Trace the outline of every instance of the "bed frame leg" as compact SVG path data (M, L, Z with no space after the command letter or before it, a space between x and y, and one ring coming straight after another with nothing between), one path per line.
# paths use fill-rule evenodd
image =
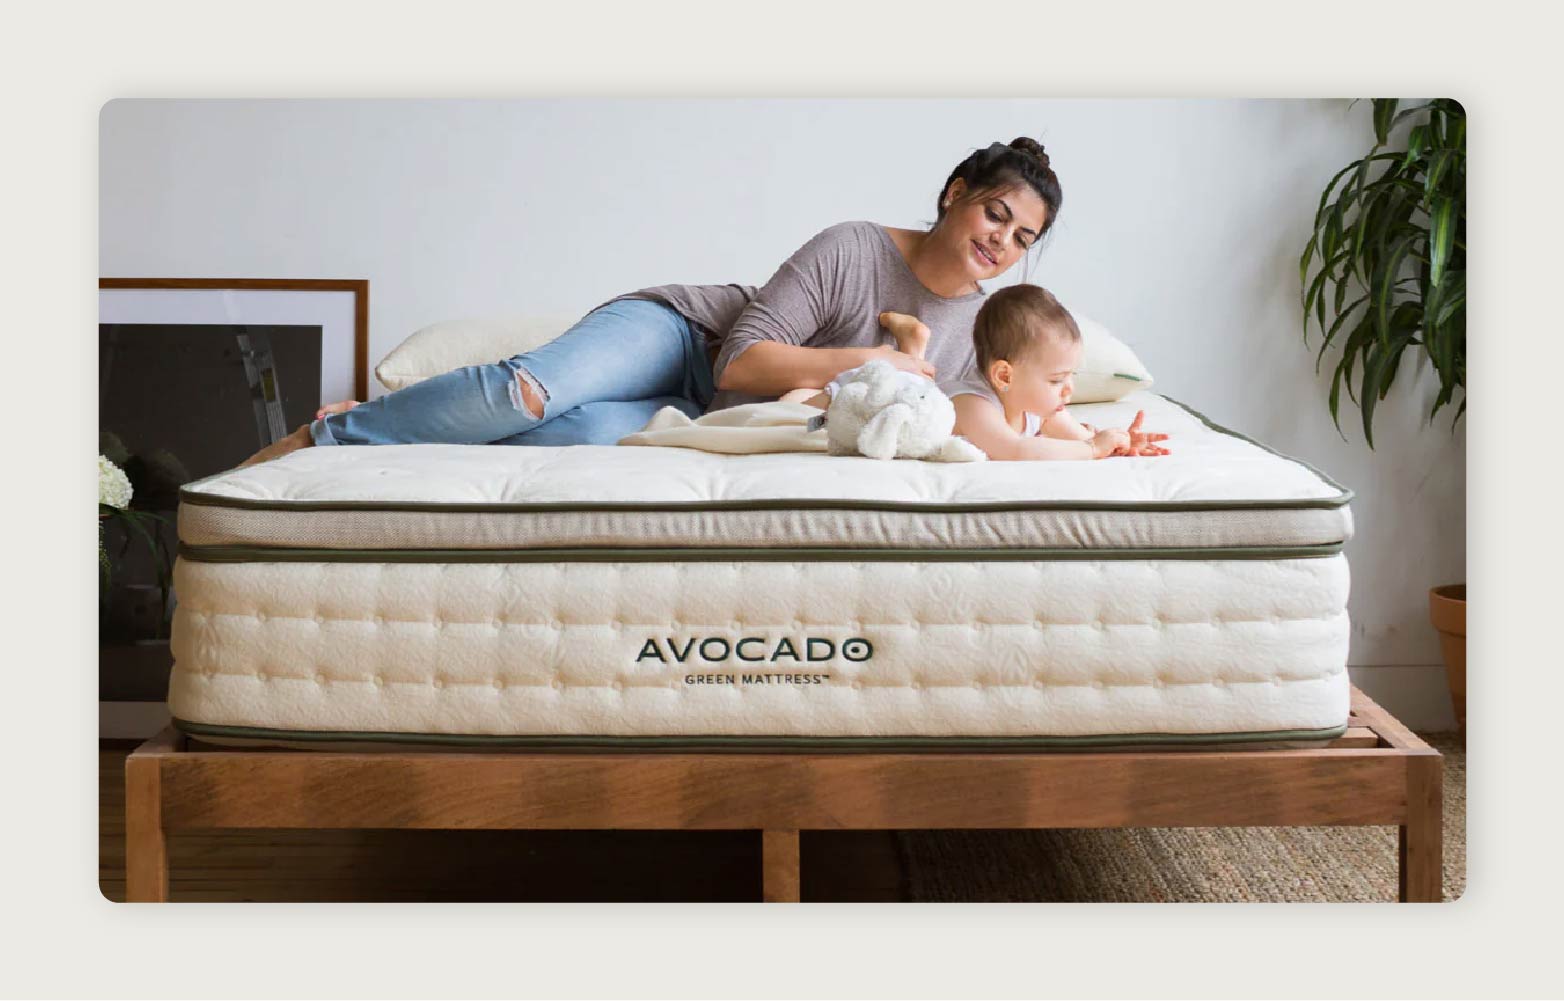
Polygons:
M155 757L140 757L133 755L126 760L126 893L128 902L162 902L168 900L168 854L161 814L160 761Z
M800 902L799 831L795 829L768 829L762 831L763 849L763 901L768 902Z
M1442 758L1436 754L1420 754L1407 758L1407 813L1405 822L1399 829L1399 899L1403 902L1440 902L1443 896L1442 875Z

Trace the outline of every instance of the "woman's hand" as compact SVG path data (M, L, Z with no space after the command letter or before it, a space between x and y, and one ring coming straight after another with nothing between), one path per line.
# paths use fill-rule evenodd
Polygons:
M884 360L890 362L895 368L933 379L936 373L936 367L925 359L915 357L889 345L880 345L870 350L871 360Z

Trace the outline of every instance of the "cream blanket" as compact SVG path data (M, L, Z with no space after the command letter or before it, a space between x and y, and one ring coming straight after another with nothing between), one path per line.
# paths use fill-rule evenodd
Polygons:
M645 428L619 440L618 444L680 447L725 454L747 454L789 452L827 452L827 440L825 428L810 432L806 426L810 418L821 415L822 410L802 404L773 401L741 405L716 411L694 420L672 406L659 410Z
M618 440L620 445L681 447L722 454L749 454L791 452L828 452L827 432L824 427L810 432L807 426L811 418L821 416L822 410L802 404L773 401L742 405L715 411L694 420L672 406L659 410L644 429ZM953 445L930 457L931 461L973 461L985 458L980 451L962 439L951 438Z

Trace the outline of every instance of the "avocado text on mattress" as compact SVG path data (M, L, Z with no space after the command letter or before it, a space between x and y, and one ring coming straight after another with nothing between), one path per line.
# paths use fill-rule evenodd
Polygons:
M794 669L783 671L702 672L684 674L683 681L686 685L709 684L744 685L800 685L823 684L832 680L829 673L797 671L800 666L828 664L838 659L860 664L873 657L873 645L863 637L853 637L839 642L825 637L811 636L797 640L785 636L775 640L757 636L746 636L735 641L719 636L685 638L682 642L672 637L648 637L635 658L635 664L711 666L739 662Z

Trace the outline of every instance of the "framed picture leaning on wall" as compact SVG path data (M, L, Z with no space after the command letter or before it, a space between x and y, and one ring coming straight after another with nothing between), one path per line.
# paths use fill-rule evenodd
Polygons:
M99 430L139 439L126 447L180 444L185 454L174 453L194 478L226 469L310 419L320 404L367 396L368 280L100 278Z
M177 543L173 526L180 486L227 469L311 419L323 403L367 397L368 280L99 278L99 452L123 471L131 487L128 508L100 511L100 541L103 578L100 594L100 637L103 690L111 699L140 673L157 682L131 698L161 699L167 673L167 636L174 601L170 585L171 555ZM131 669L146 660L148 671Z

